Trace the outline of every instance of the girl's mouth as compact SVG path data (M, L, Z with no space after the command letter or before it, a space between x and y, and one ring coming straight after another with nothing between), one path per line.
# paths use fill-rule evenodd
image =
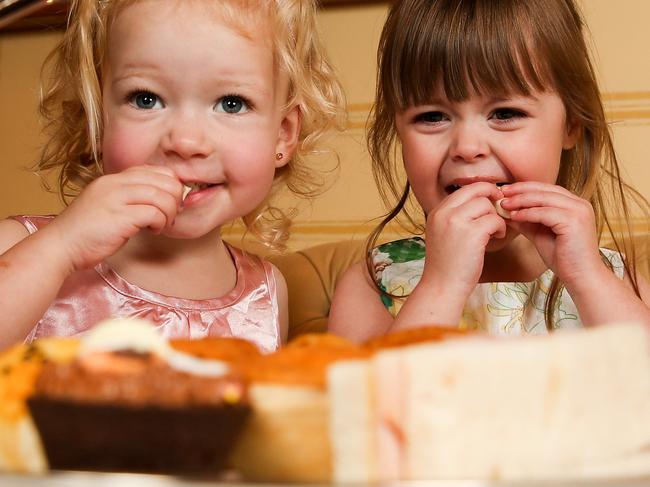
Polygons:
M182 198L183 202L190 195L212 187L217 186L217 184L213 183L207 183L187 182L182 183L184 186Z
M446 191L448 195L458 190L464 186L466 185L462 184L464 185L456 184L451 184L445 187L445 191ZM497 187L501 187L505 185L510 184L509 182L501 181L495 183Z

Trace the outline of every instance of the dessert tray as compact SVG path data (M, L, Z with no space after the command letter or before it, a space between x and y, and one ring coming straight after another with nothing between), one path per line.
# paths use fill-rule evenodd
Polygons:
M235 479L179 477L163 475L62 471L55 471L44 475L0 474L0 485L10 487L64 487L88 486L99 487L173 487L177 486L196 487L217 487L221 486L244 487L280 486L284 485L292 487L313 487L324 486L328 484L300 484L290 483L284 484L246 483L240 482ZM565 481L561 480L545 481L495 482L468 479L464 480L448 480L416 481L373 484L374 487L559 487L650 487L650 476L623 479L617 478L584 481Z
M0 471L0 486L206 486L301 485L476 487L623 487L650 486L650 358L647 326L632 323L606 325L588 330L500 341L436 327L386 335L380 343L353 344L326 334L299 337L276 353L263 355L249 342L232 338L165 341L148 323L117 319L97 326L81 340L51 338L14 346L0 356ZM391 482L395 479L466 479ZM151 475L116 472L157 472Z

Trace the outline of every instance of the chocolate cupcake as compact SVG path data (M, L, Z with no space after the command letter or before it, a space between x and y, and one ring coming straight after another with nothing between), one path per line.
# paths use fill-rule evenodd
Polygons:
M102 351L93 345L82 349L77 359L68 363L45 363L36 381L34 392L27 400L29 410L40 435L49 466L53 469L118 471L201 475L215 475L224 468L227 457L250 412L244 380L231 372L227 363L201 359L175 351L157 339L134 340L130 349L121 327L117 334L121 337L119 345L111 346L105 335L101 337L106 350Z

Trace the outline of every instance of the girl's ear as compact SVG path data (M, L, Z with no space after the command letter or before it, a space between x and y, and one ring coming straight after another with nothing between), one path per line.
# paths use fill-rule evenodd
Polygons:
M275 164L277 168L281 167L288 163L295 151L298 145L299 137L301 126L301 113L299 105L294 105L285 113L280 125L276 147L276 154L281 154L281 156L275 158Z
M579 138L581 131L581 125L577 122L569 120L567 122L566 131L563 142L563 149L568 150L573 149L577 142Z

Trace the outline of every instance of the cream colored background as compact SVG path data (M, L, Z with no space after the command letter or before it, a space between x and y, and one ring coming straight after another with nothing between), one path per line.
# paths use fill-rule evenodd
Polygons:
M383 3L326 9L319 14L322 31L332 58L340 73L348 98L350 119L347 131L332 141L341 158L338 177L329 191L312 203L301 202L294 226L291 247L297 248L326 241L363 237L372 225L368 222L383 211L375 190L366 153L363 127L374 93L375 49L387 8ZM646 197L650 199L650 175L647 170L650 135L650 57L646 53L650 38L646 19L650 18L650 2L643 0L582 0L585 17L593 35L596 54L595 58L618 151L625 175ZM20 213L50 213L59 211L61 206L56 196L43 192L37 177L25 169L36 160L40 142L37 112L38 78L41 63L60 35L55 32L32 32L16 34L0 34L0 181L0 217Z

